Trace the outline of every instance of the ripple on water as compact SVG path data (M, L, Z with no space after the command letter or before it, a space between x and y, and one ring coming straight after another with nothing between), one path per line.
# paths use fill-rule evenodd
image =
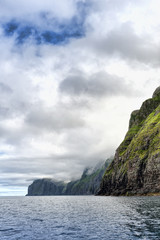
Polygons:
M13 197L0 198L0 240L62 240L82 239L89 240L104 240L108 239L113 240L160 240L160 197L105 197L83 196L57 196L53 197Z

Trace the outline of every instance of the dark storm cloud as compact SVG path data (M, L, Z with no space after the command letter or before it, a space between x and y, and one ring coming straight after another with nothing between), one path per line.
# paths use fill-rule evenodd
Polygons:
M129 96L134 94L135 95L134 89L129 85L125 83L125 80L115 75L111 75L105 72L99 72L90 76L86 76L81 72L77 72L77 74L74 73L72 76L72 74L66 78L60 83L60 88L59 86L60 91L66 94L71 95L80 96L80 95L100 98L101 97L107 97L121 95Z

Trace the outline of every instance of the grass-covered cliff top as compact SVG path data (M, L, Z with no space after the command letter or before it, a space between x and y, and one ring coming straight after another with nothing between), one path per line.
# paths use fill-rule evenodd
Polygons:
M145 101L142 105L140 109L133 112L131 116L129 129L126 135L124 140L116 151L115 158L107 169L102 181L100 190L97 194L104 195L137 195L160 194L160 151L160 86L154 93L152 98Z
M148 157L150 154L150 157L155 155L156 154L160 154L160 104L148 117L139 131L138 134L134 137L129 146L130 154L130 159L136 155L139 156L140 159L144 159Z
M143 103L140 109L138 110L133 111L131 115L129 125L129 129L126 135L124 140L121 144L118 149L120 155L122 156L125 152L126 150L133 138L140 130L147 118L160 104L160 87L158 87L153 94L152 98L149 99L144 102Z

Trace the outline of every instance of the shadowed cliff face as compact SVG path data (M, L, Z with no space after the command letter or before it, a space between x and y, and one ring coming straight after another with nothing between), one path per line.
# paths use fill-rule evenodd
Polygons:
M63 189L64 189L66 184L63 182L58 182L54 181L51 179L36 179L28 188L28 196L33 196L50 195L62 195Z
M115 156L113 161L107 169L104 175L98 194L101 195L134 195L138 194L143 195L147 194L160 193L160 86L154 93L152 98L145 101L142 105L140 109L133 112L130 119L129 128L124 140L121 144L116 151Z
M93 169L92 170L88 168L84 170L83 174L79 180L68 182L70 183L59 182L52 179L38 179L33 182L28 188L28 196L33 196L60 195L92 195L96 193L99 188L102 178L107 167L109 165L113 158L111 159L107 159L105 163L98 165Z

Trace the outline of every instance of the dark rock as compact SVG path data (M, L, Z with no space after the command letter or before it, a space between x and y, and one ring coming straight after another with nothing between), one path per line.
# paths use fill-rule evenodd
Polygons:
M160 95L160 85L154 92L152 98L154 98L158 97L159 99Z
M36 179L28 188L28 196L32 196L49 195L62 195L63 190L65 186L65 183L63 182L57 182L51 179Z
M38 179L33 182L28 188L28 196L57 195L92 195L96 193L99 188L101 181L103 175L107 167L111 161L113 159L109 159L104 163L96 166L94 169L86 168L83 173L80 179L75 181L72 181L68 183L60 182L58 182L52 179Z
M160 86L154 93L152 99L149 99L144 102L139 110L134 111L131 115L131 117L128 131L123 142L121 144L116 151L115 156L113 161L107 169L104 175L98 194L101 195L133 195L138 194L142 195L156 193L160 193Z

